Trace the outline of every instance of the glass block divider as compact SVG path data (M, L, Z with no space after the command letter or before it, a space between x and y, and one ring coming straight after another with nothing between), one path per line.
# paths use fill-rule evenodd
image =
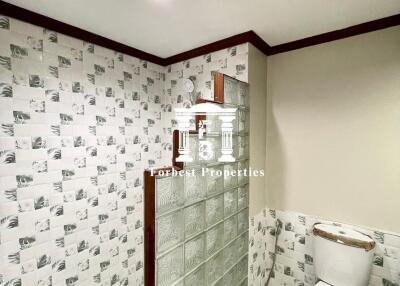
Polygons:
M245 207L240 209L236 209L236 211L230 215L226 217L224 217L220 220L209 226L205 226L204 230L200 232L195 235L188 237L184 235L183 242L179 243L171 248L165 250L161 253L156 253L156 259L162 257L168 253L179 247L183 247L183 255L185 258L185 249L184 247L188 239L192 239L201 235L205 235L208 231L217 225L226 221L236 216L241 212L249 208ZM205 196L202 200L170 210L157 216L156 220L157 220L178 211L183 211L184 209L206 201L208 199L220 196L225 193L239 188L238 185L231 188L224 189L223 192L214 195L209 197ZM225 246L208 258L206 258L203 262L187 273L184 269L184 275L180 278L183 278L189 275L197 269L203 265L210 259L222 251L228 246L235 242L239 238L248 231L246 228L246 230L236 234L232 239L224 243ZM247 253L240 257L228 270L224 272L224 275L232 269ZM223 202L223 208L224 206L224 200ZM248 184L242 185L247 186ZM222 274L221 278L224 276ZM182 222L185 224L185 221Z
M172 283L177 283L182 279L194 272L199 268L205 265L207 262L223 252L225 248L233 243L240 237L248 232L248 230L247 230L240 233L239 233L233 239L226 243L225 247L222 248L198 265L194 268L188 272L186 274L186 270L184 270L184 275L176 281ZM182 242L167 250L166 250L155 257L158 259L163 257L169 253L180 247L184 247L185 242ZM231 267L224 271L220 278L221 278L226 274L234 267L247 255L248 255L248 251L246 253L237 258ZM183 251L183 256L185 256L184 249ZM176 284L172 284L170 285L174 285ZM205 233L204 231L203 234ZM218 278L217 281L219 280Z
M182 190L183 203L168 202L161 204L166 206L162 212L156 212L156 177L149 177L149 169L145 173L145 234L144 238L145 250L145 286L156 286L156 266L157 260L171 253L176 250L181 249L184 269L181 277L174 278L175 281L167 281L166 286L184 286L189 280L192 286L197 276L206 286L219 285L223 282L228 283L234 276L235 281L232 285L247 285L247 274L243 277L236 277L235 267L243 270L243 260L248 254L248 222L242 220L248 211L249 187L248 179L240 180L236 178L229 180L230 185L228 189L222 175L222 183L220 192L213 186L214 182L208 185L206 180L200 182L202 194L198 197L194 194L193 201L186 203L185 194L187 186L184 179ZM214 73L214 103L223 104L224 107L235 107L245 112L243 119L248 121L248 84L236 80L220 73ZM178 211L182 213L183 240L175 245L163 250L162 253L156 253L155 243L157 242L156 225L157 221ZM233 219L235 230L232 237L217 248L209 257L206 253L207 245L206 235L211 230L219 225L225 233L225 222ZM236 161L228 164L233 164L234 170L238 171L239 162L248 162L248 144L249 137L248 122L244 121L239 122L239 115L234 122L236 130L233 135L240 139L243 144L242 149L235 149L234 155L239 156ZM224 263L226 263L224 254L228 253L229 258L232 250L234 260L228 262L228 268L224 267L214 284L207 284L205 271L207 263L221 254ZM195 241L200 237L203 241L203 257L194 268L187 272L185 268L186 246L188 242ZM223 171L225 163L216 161L210 162L196 162L186 165L175 161L178 154L177 145L179 135L176 129L173 134L173 167L163 169L173 169L181 170L185 168L196 169L207 167L211 168L221 166ZM206 201L220 196L222 201L220 206L222 210L222 217L208 226L205 218L207 213ZM191 232L186 230L187 218L195 219L203 213L204 221L198 225L199 231L194 230ZM230 82L231 86L226 86L229 90L229 102L225 102L225 81ZM232 210L225 214L225 203L233 200ZM185 211L191 208L198 213L194 216L186 215ZM220 132L212 133L208 132L206 136L217 138L221 136ZM244 189L245 194L240 195L243 203L239 206L239 189ZM226 197L227 192L232 192L233 197ZM176 193L172 193L170 198L175 198ZM239 233L239 222L243 228ZM196 103L207 102L206 100L200 100ZM239 213L243 218L239 221ZM193 222L192 229L197 226ZM191 135L198 132L190 131ZM170 194L166 194L167 200ZM200 119L196 117L196 122ZM240 268L238 263L242 263Z
M237 266L240 261L249 254L247 253L245 253L235 260L235 261L232 266L228 268L229 269L223 271L222 275L217 279L210 285L214 285L230 271L236 266ZM225 247L221 249L208 258L203 262L204 264L204 265L209 261L218 255L219 255L222 253L226 246ZM230 242L226 244L229 245L234 242L237 238L236 236L236 238L230 241ZM242 234L238 235L238 237L239 237L247 232L243 232ZM202 264L197 267L199 267L203 264ZM240 284L241 283L237 284L240 285ZM241 281L243 281L242 279Z
M205 233L219 224L233 217L243 211L249 208L247 206L240 209L239 208L233 213L226 217L225 217L209 226L205 226L204 230L194 235L188 237L184 236L184 241L188 240L186 239L191 239L204 233ZM217 197L226 192L237 189L239 187L233 187L223 191L222 193L216 194L205 199L201 201L195 202L188 205L171 210L168 211L157 216L156 215L156 220L167 216L178 211L183 210L186 208L190 207L205 201L211 198ZM172 250L180 245L185 242L182 242L167 249L157 255L157 257L161 256L166 253ZM243 233L238 233L236 237L227 243L228 244L235 240L238 237L245 233L246 231L241 232ZM247 184L243 186L247 186L249 184Z
M223 275L219 278L212 284L209 286L221 285L219 284L218 284L223 278L226 274L230 272L233 268L237 266L240 261L246 256L248 255L247 252L246 254L242 256L235 262L233 266L232 266L226 271L224 271ZM248 276L247 276L242 279L237 284L233 284L239 286L239 285L243 285L241 284L248 279Z
M174 250L179 247L183 247L185 242L183 241L159 253L156 253L156 259L157 259L164 256L166 254Z

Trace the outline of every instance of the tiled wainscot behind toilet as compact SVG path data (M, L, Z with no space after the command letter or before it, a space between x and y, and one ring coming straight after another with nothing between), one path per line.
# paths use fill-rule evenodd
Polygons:
M277 211L270 209L265 209L250 220L249 275L253 281L255 286L263 286L267 279L272 263L276 231L276 220L281 226L281 231L278 238L277 255L275 269L275 275L271 278L270 285L280 286L280 285L313 286L316 282L316 278L314 273L312 239L312 227L316 222L333 223L329 221L313 216L293 212ZM396 286L400 285L400 235L387 232L343 224L338 225L343 225L360 231L371 236L376 241L376 245L370 281L370 286Z

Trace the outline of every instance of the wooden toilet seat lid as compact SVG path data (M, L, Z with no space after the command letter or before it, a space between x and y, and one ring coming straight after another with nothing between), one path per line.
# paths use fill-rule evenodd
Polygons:
M369 236L353 229L347 228L342 226L330 224L316 223L313 227L313 234L322 238L341 244L352 247L361 248L367 251L374 249L375 245L375 241Z

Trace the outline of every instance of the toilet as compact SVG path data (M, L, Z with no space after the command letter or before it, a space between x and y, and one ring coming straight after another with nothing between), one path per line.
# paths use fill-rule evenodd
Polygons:
M367 286L369 279L375 245L375 241L369 236L355 230L341 226L321 223L316 223L313 227L312 235L313 237L313 243L315 274L318 279L316 286Z

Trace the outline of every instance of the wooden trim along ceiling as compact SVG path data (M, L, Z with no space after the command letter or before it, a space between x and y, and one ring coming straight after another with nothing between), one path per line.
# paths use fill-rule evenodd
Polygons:
M278 45L271 47L253 31L249 31L239 34L175 55L166 58L162 58L143 51L112 40L51 18L19 7L0 0L0 13L4 15L58 32L101 46L154 63L159 65L166 66L182 61L223 49L248 42L252 44L266 55L272 55L341 39L395 26L400 25L400 14L395 15L333 31Z
M132 47L123 44L93 33L87 31L40 14L34 12L8 3L0 0L0 14L8 16L35 25L76 38L119 52L129 55L161 65L165 65L165 59L162 58Z

